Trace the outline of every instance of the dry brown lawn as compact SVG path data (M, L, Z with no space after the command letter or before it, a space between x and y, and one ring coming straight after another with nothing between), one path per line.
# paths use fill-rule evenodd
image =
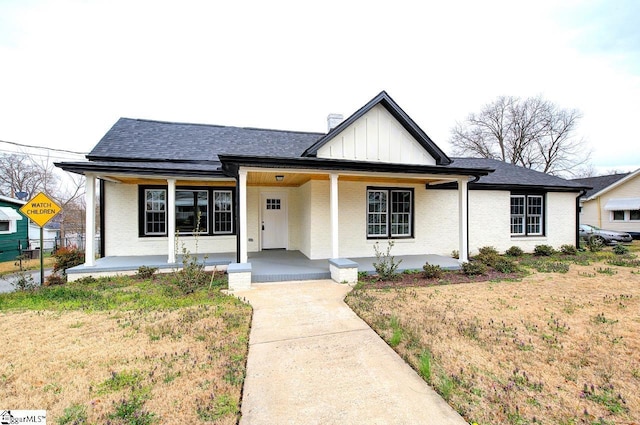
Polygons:
M470 422L481 424L638 424L640 420L640 270L597 263L586 266L571 265L569 273L535 273L517 281L490 282L413 288L356 290L346 298L349 305L375 329L455 408Z
M3 406L13 409L46 409L50 423L119 423L142 424L208 423L233 424L237 422L247 352L250 307L235 301L176 308L94 311L0 311L0 321L4 343L0 356L0 399ZM87 422L73 420L83 416ZM131 414L125 419L128 408Z

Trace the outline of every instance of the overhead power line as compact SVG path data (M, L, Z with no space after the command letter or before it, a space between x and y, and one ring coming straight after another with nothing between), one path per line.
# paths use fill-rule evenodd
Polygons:
M88 153L86 152L81 152L63 149L52 148L40 146L23 144L15 142L0 140L0 143L4 143L16 146L29 148L42 149L50 150L51 151L67 153L81 155L85 155Z

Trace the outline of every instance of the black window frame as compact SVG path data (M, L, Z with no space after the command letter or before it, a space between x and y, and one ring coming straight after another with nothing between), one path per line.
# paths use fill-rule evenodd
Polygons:
M377 240L392 239L396 240L403 239L413 239L415 236L415 190L411 187L389 187L367 186L365 200L365 229L367 240ZM369 193L372 191L386 192L386 235L373 235L369 234ZM410 229L409 234L403 235L392 235L392 229L393 225L392 220L393 214L401 214L404 212L393 212L393 207L392 194L395 192L406 192L410 193L410 198L409 225Z
M223 236L236 235L237 222L236 221L236 188L227 186L180 186L175 187L176 191L207 191L207 232L179 232L183 235L212 236ZM168 224L167 221L169 208L176 208L175 203L173 206L165 205L165 233L146 234L146 204L146 190L166 190L166 201L168 204L168 186L164 185L138 185L138 219L139 237L145 238L162 237L167 237ZM230 208L231 226L231 231L216 231L216 225L215 221L216 213L215 209L214 198L216 192L228 192L231 196Z
M547 198L545 192L511 192L509 200L510 220L509 224L510 236L513 238L528 237L542 237L546 236L547 214ZM512 233L512 220L513 215L512 210L512 198L519 197L524 198L524 211L522 216L523 218L523 233ZM540 233L533 233L529 232L529 227L528 218L531 216L537 216L537 214L530 214L529 212L530 202L529 201L531 197L540 198L542 203L540 217L541 221L540 226Z

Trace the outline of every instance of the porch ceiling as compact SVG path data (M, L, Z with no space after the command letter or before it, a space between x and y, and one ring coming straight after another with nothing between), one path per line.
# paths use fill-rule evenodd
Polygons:
M257 171L249 171L247 177L247 186L268 186L297 187L311 180L329 180L329 174L304 173L294 173L286 171L267 172ZM380 177L368 175L346 175L340 174L339 181L349 181L383 183L395 184L398 183L409 183L424 184L444 181L443 179L427 178L412 178L390 177L388 176ZM282 180L278 181L275 176L283 176Z
M288 170L281 171L250 171L247 176L247 186L255 186L298 187L311 180L329 180L329 174L302 172L292 172ZM339 181L369 182L383 184L425 184L444 183L452 180L445 178L424 177L420 178L412 177L402 177L340 174ZM146 185L166 185L166 178L159 178L110 174L103 174L98 176L100 178L125 184ZM233 187L237 184L232 180L213 179L209 180L197 179L176 179L176 186L226 186ZM278 181L275 176L283 176L282 180Z

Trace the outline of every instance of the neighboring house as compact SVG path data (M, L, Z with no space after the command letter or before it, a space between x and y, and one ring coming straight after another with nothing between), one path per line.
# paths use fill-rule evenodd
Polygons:
M21 253L21 249L28 249L28 219L18 211L26 202L4 196L0 196L0 262L11 261L16 259Z
M249 253L273 249L297 250L310 259L372 257L376 241L395 240L394 255L431 254L448 255L459 250L461 262L481 246L493 246L502 251L516 244L528 252L539 244L575 244L577 239L577 200L585 185L494 160L448 157L384 91L326 134L166 122L120 118L87 156L88 162L58 162L57 167L87 176L87 241L95 225L95 179L100 180L102 254L108 256L165 255L168 263L175 263L178 244L210 254L235 252L236 262L247 264ZM94 265L93 255L87 255L87 268ZM94 252L94 246L87 246L87 252Z
M44 250L50 251L54 249L56 245L56 241L59 236L59 230L49 227L50 223L47 223L46 227L43 228L43 245ZM28 231L29 239L29 244L31 249L40 249L40 227L36 224L30 221L29 222L29 227Z
M640 169L633 172L578 179L572 180L577 183L592 187L580 200L581 209L580 220L581 224L588 224L603 228L631 233L636 238L640 237Z

